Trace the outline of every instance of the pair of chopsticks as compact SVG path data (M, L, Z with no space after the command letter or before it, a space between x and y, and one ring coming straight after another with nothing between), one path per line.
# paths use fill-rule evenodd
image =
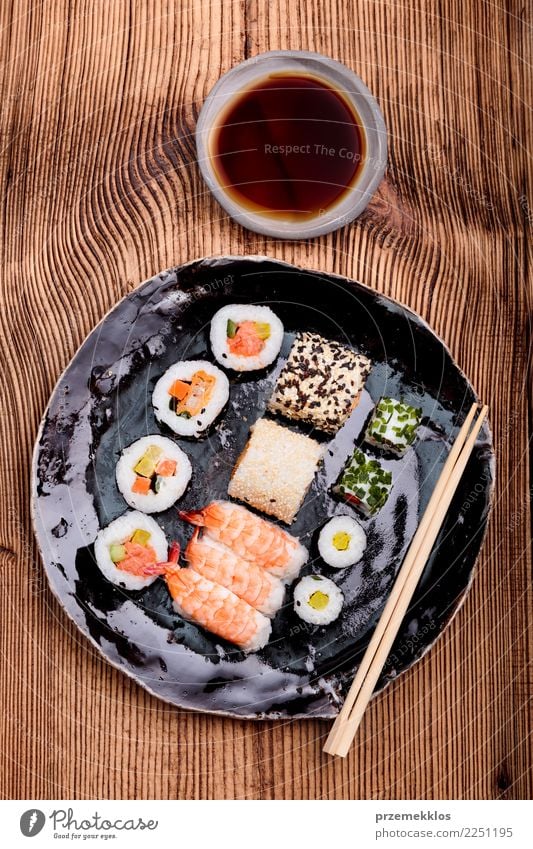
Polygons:
M406 555L380 619L361 662L342 709L334 723L323 750L330 755L346 756L388 656L443 523L453 497L474 447L476 440L487 414L488 408L473 404L454 442L423 516Z

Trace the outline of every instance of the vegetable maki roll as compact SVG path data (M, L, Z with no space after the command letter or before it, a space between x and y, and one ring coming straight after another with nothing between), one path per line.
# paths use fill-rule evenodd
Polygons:
M333 581L318 575L309 575L302 578L294 588L294 610L303 621L315 625L326 625L337 619L342 609L344 598L342 592Z
M284 330L281 321L269 307L241 304L234 304L222 308L214 316L211 322L210 341L215 358L223 366L240 372L261 369L271 364L278 356L283 339Z
M366 431L365 440L369 444L385 448L401 457L412 444L416 438L418 428L420 424L422 411L403 402L387 397L382 397L378 403Z
M366 547L366 536L365 532L359 523L350 516L334 516L322 529L319 536L318 545L320 556L331 567L341 569L357 563L362 557Z
M148 513L161 512L171 507L174 502L183 495L191 478L192 468L188 457L173 441L158 435L150 435L137 440L124 450L116 466L116 478L118 487L128 505L133 508Z
M117 585L129 590L140 590L151 584L158 576L151 572L156 563L167 560L168 547L164 533L152 518L136 511L129 511L111 523L97 534L94 546L94 553L97 565L108 580Z
M178 362L170 367L156 383L152 398L156 418L167 426L178 435L197 437L208 428L222 410L229 398L229 382L224 373L210 362L198 360Z
M285 364L278 379L267 408L272 412L281 414L290 419L308 421L324 433L335 434L346 421L357 405L371 366L369 359L337 341L328 341L316 333L304 332L297 335Z
M378 512L385 504L392 488L392 476L391 472L383 468L379 461L369 458L360 450L356 449L344 469L334 491L347 502L353 505L365 516L371 516Z
M323 452L322 448L314 439L298 434L267 419L259 419L253 427L250 438L235 466L228 490L230 496L245 502L263 512L276 517L289 524L293 521L312 482Z

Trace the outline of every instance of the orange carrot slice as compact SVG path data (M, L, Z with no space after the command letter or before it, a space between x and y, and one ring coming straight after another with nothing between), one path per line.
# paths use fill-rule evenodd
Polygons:
M132 486L132 492L140 494L146 494L150 491L151 479L146 477L136 476L136 477Z
M168 391L171 396L174 397L180 401L186 399L191 389L191 384L190 384L178 379L171 386Z

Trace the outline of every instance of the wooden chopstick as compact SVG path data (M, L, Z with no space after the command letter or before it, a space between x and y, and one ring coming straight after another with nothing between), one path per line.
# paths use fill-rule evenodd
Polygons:
M383 612L348 693L344 705L331 730L324 747L324 752L344 757L347 753L404 617L441 527L452 499L463 473L488 410L485 405L481 410L477 419L473 424L478 406L473 404L456 438L394 584Z

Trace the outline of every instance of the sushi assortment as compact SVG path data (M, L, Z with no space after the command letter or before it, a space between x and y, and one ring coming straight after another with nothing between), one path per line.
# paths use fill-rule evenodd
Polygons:
M327 437L335 436L358 404L372 365L369 359L348 346L312 332L298 332L267 403L267 416L255 421L234 466L228 488L229 500L216 500L196 510L179 511L180 518L194 529L180 561L180 550L177 542L168 547L166 536L150 514L168 510L184 495L194 470L186 452L170 438L152 433L125 447L116 465L116 484L130 510L98 533L94 546L95 561L108 580L127 590L143 590L159 577L165 581L176 613L248 653L263 648L271 637L271 621L284 603L288 586L298 578L310 554L297 537L257 513L268 515L289 526L295 520L318 470L325 450L324 435L319 441L271 418L278 414L292 422L305 422ZM222 369L207 360L177 361L158 378L151 397L156 420L178 437L195 440L204 435L224 410L231 390L224 369L243 373L263 369L275 362L282 347L284 328L279 318L266 306L231 304L220 309L211 319L210 340L213 355ZM382 461L356 447L348 458L332 492L368 520L385 505L393 485L393 475ZM406 402L383 396L375 406L362 439L374 453L384 451L400 457L414 444L422 412ZM331 569L347 569L362 560L367 545L366 531L352 515L336 515L323 526L318 537L318 554ZM339 617L344 596L333 580L318 574L309 574L299 579L293 593L293 609L309 625L325 626Z
M327 434L335 434L346 421L357 405L371 366L370 360L347 346L335 341L329 341L315 333L306 332L297 334L286 363L278 379L267 409L291 419L308 422Z
M149 435L138 440L124 450L116 466L116 477L117 485L129 507L148 513L161 512L172 506L184 494L192 474L191 462L185 452L169 439L156 435Z
M268 419L258 419L253 427L249 440L236 463L227 493L232 497L245 502L251 506L288 524L292 523L312 482L323 453L322 446L314 439L294 432Z

